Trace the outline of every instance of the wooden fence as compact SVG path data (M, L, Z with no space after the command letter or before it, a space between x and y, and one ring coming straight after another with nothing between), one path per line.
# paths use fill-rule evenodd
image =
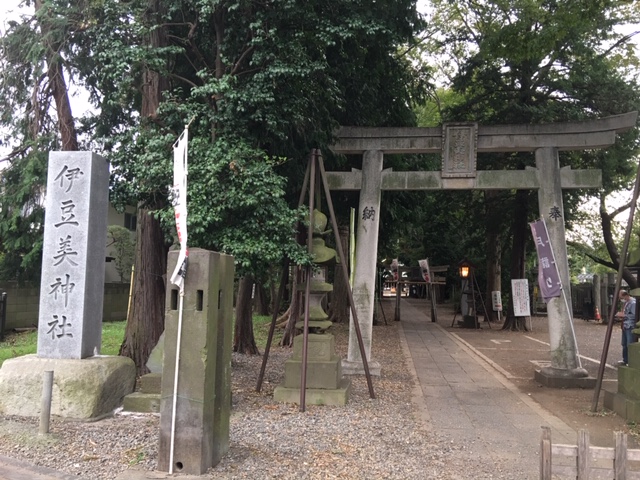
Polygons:
M579 480L600 479L629 480L640 479L640 470L631 471L639 464L633 462L640 462L640 449L627 449L627 435L621 432L614 432L615 448L594 447L590 446L588 430L579 430L577 445L552 445L551 440L551 431L549 427L543 427L540 448L540 480L548 480L560 478L571 478Z

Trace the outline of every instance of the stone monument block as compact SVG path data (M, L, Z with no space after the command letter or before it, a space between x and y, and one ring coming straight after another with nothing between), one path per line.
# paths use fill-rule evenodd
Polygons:
M43 375L45 371L54 371L51 410L52 415L74 420L96 420L108 415L121 405L123 397L134 390L136 378L136 369L134 363L130 358L117 356L96 356L86 359L55 359L41 358L33 354L6 360L0 370L0 413L5 415L40 416Z
M173 472L200 475L210 467L216 465L229 448L229 421L231 405L231 365L233 290L234 270L233 257L199 249L192 249L189 254L189 265L185 280L183 317L178 372L174 445ZM170 471L171 432L179 314L179 288L169 284L167 291L162 387L158 470ZM169 274L174 271L179 251L171 251L169 255L167 270Z
M108 163L101 157L89 152L51 152L49 156L41 284L37 355L42 358L81 359L100 353L102 323L108 203L109 169Z

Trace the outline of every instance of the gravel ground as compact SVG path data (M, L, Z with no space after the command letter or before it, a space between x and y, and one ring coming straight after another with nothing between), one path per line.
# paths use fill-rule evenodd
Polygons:
M273 401L273 389L282 381L284 365L290 349L272 348L262 393L255 393L255 387L262 356L234 355L232 360L233 404L231 423L231 449L220 463L202 478L247 479L286 478L319 479L505 479L522 478L503 469L497 474L495 464L461 453L470 446L448 442L420 422L415 406L411 401L415 381L408 367L399 337L399 324L390 321L391 325L374 327L374 358L383 365L382 376L373 378L376 399L370 399L365 376L353 377L349 403L346 407L307 406L306 412L300 412L298 405L280 404ZM128 468L152 470L156 467L159 416L150 414L142 415L117 412L114 416L94 423L64 422L53 418L50 435L38 436L37 418L0 417L0 454L91 479L112 479ZM339 355L346 356L348 328L336 324L332 329Z

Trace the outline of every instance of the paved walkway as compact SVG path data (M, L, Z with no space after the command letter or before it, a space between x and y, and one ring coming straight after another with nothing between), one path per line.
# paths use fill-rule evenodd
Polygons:
M402 341L412 362L419 385L414 394L414 400L421 409L422 417L427 426L455 444L472 445L461 454L468 455L467 461L473 461L480 457L485 462L494 460L496 472L520 470L523 478L539 478L539 445L542 425L551 427L553 443L576 444L576 432L561 420L542 408L499 373L469 346L429 319L425 312L414 307L408 302L402 301L402 330L404 334Z
M50 469L29 464L10 457L0 456L0 480L84 480L80 477L59 472Z

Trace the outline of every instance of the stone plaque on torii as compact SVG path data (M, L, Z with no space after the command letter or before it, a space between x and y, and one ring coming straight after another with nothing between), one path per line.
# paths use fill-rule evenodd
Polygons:
M380 365L371 358L371 346L381 190L538 189L539 214L546 221L562 284L569 285L569 273L567 257L562 196L562 189L601 187L602 179L601 170L573 170L569 167L560 168L558 152L564 150L584 150L605 148L614 144L617 134L631 129L636 125L637 111L585 122L544 124L502 125L483 126L473 122L445 124L441 127L384 128L358 127L341 127L337 133L338 140L331 148L335 154L363 154L362 170L347 172L326 172L332 190L360 190L357 233L355 279L353 294L370 369L373 374L380 374ZM548 305L551 364L543 373L549 384L555 384L554 379L578 379L586 376L586 371L581 368L567 304L561 298L553 298ZM442 171L393 172L391 168L383 169L384 154L438 153L442 155ZM536 166L520 170L476 170L476 154L491 152L534 152ZM343 366L344 373L362 373L362 361L352 327L350 328L348 356Z

